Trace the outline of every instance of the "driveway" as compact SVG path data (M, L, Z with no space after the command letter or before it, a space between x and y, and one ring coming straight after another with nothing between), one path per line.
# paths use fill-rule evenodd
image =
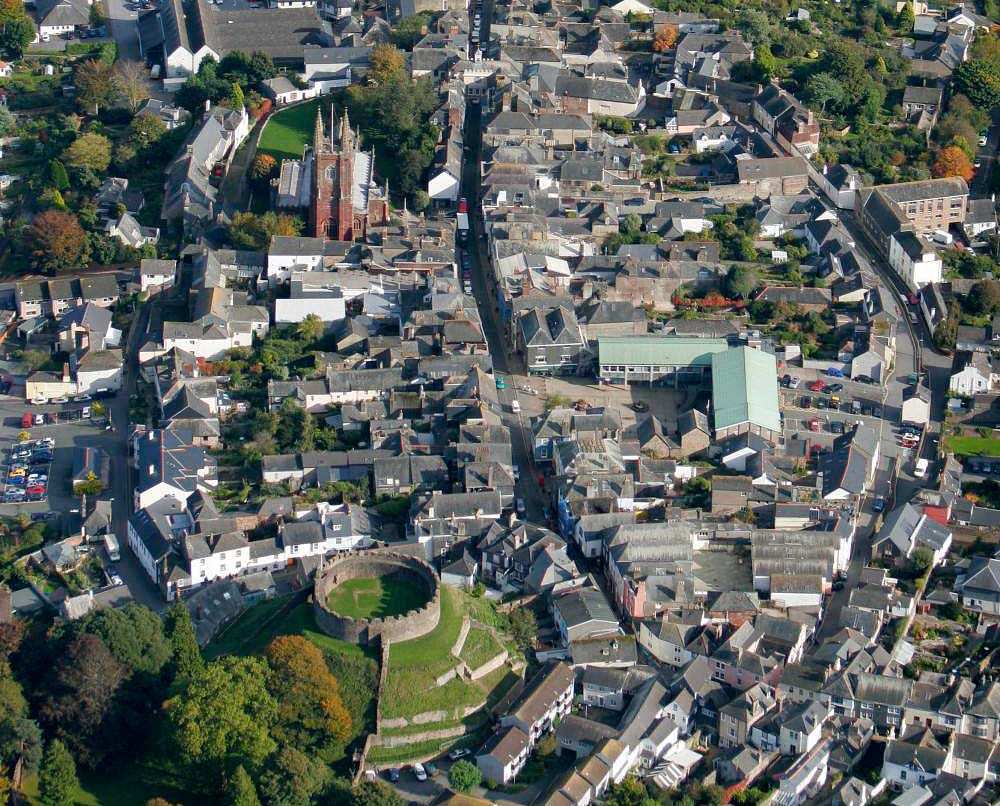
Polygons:
M142 59L139 46L137 23L137 13L126 8L124 0L105 0L105 10L109 31L117 44L119 59L137 61Z

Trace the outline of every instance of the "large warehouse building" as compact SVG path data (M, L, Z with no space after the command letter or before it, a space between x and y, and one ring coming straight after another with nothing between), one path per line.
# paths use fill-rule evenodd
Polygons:
M674 336L633 336L598 338L598 377L605 383L642 383L663 385L678 388L685 385L696 385L711 379L713 416L716 439L723 439L745 433L754 433L770 441L777 441L782 435L776 359L772 354L743 345L733 346L725 340Z

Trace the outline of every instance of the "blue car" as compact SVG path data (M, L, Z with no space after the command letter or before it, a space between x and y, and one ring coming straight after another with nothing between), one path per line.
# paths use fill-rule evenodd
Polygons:
M831 377L844 377L843 371L834 367L829 367L827 370L827 375Z
M390 780L394 783L398 783L400 779L400 772L398 768L392 768L390 771Z

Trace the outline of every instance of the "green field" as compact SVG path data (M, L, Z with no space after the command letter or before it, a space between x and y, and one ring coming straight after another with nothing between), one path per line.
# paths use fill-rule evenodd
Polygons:
M945 440L945 451L964 456L1000 456L1000 438L973 436L947 436Z
M467 637L459 657L473 670L478 668L501 653L502 649L498 642L490 631L482 629L471 629Z
M315 126L316 112L321 102L320 98L311 100L273 113L268 119L262 132L257 152L270 154L280 163L282 159L301 159L303 155L303 146L311 144Z
M329 593L326 603L330 609L343 616L358 619L382 618L403 614L421 607L427 602L427 597L420 586L398 575L381 578L359 578L345 581Z

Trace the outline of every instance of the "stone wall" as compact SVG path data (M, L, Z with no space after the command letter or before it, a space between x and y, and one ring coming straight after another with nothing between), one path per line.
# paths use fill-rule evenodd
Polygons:
M468 677L472 680L477 680L482 678L504 665L507 661L508 657L508 653L506 649L493 658L477 668L468 671Z
M315 618L322 632L335 638L361 644L369 644L379 637L384 641L405 641L427 634L437 626L440 616L440 584L436 573L430 565L420 559L396 553L379 550L347 553L334 557L317 572L313 601ZM422 607L404 614L378 619L356 619L338 614L327 606L327 597L338 584L357 578L377 578L399 575L420 586L427 596L428 602Z

